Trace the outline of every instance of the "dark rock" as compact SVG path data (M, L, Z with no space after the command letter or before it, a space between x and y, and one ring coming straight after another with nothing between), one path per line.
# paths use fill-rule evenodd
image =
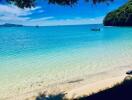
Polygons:
M128 71L127 70L126 74L131 75L132 75L132 70Z

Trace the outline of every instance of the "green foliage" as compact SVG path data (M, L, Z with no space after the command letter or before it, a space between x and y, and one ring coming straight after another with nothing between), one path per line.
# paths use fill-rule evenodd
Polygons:
M64 95L66 95L62 93L54 95L48 95L48 96L44 93L40 93L38 97L37 96L35 100L64 100Z
M30 8L35 6L35 1L37 0L7 0L7 2L12 4L16 5L21 8Z
M105 18L104 21L104 25L107 26L132 26L132 0L128 0L130 1L118 9L109 13L108 14Z
M12 4L16 5L21 8L30 8L35 6L35 2L38 0L7 0L7 2ZM79 0L44 0L47 1L50 5L50 3L54 4L65 5L70 5L71 6L77 3L78 3ZM84 0L87 2L91 1L92 3L93 1L93 4L105 2L108 3L114 0ZM1 3L1 0L0 1Z

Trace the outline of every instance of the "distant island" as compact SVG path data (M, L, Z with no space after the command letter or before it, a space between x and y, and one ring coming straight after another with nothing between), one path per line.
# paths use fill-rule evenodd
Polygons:
M129 0L126 4L116 10L111 12L106 15L106 17L105 17L103 22L104 26L132 26L132 0Z
M6 23L1 25L0 26L1 27L23 27L23 25L13 24Z

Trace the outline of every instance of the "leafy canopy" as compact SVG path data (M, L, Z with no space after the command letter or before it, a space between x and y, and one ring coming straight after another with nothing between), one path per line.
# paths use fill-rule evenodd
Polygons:
M7 2L12 4L16 5L21 8L30 8L35 6L35 2L38 0L6 0ZM44 0L47 1L50 5L50 3L55 4L63 5L67 5L71 6L77 3L79 0ZM108 3L109 2L114 1L112 0L84 0L87 2L91 1L92 3L93 1L93 4L104 2ZM1 0L0 1L1 3Z
M103 22L105 26L132 26L132 0L129 0L126 4L118 8L118 9L111 12L106 15L106 17L105 17Z

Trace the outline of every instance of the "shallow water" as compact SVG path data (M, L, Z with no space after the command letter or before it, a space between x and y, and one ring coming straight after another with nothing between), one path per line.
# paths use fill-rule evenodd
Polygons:
M77 77L79 78L100 72L105 71L122 66L132 65L132 28L114 27L104 27L101 25L79 25L77 26L65 26L43 27L35 28L37 27L9 27L11 28L3 27L0 28L0 86L0 90L4 91L5 90L13 87L13 86L17 87L41 81L43 79L45 86L61 82L72 79ZM101 28L101 31L95 32L90 29L94 27L98 27Z

